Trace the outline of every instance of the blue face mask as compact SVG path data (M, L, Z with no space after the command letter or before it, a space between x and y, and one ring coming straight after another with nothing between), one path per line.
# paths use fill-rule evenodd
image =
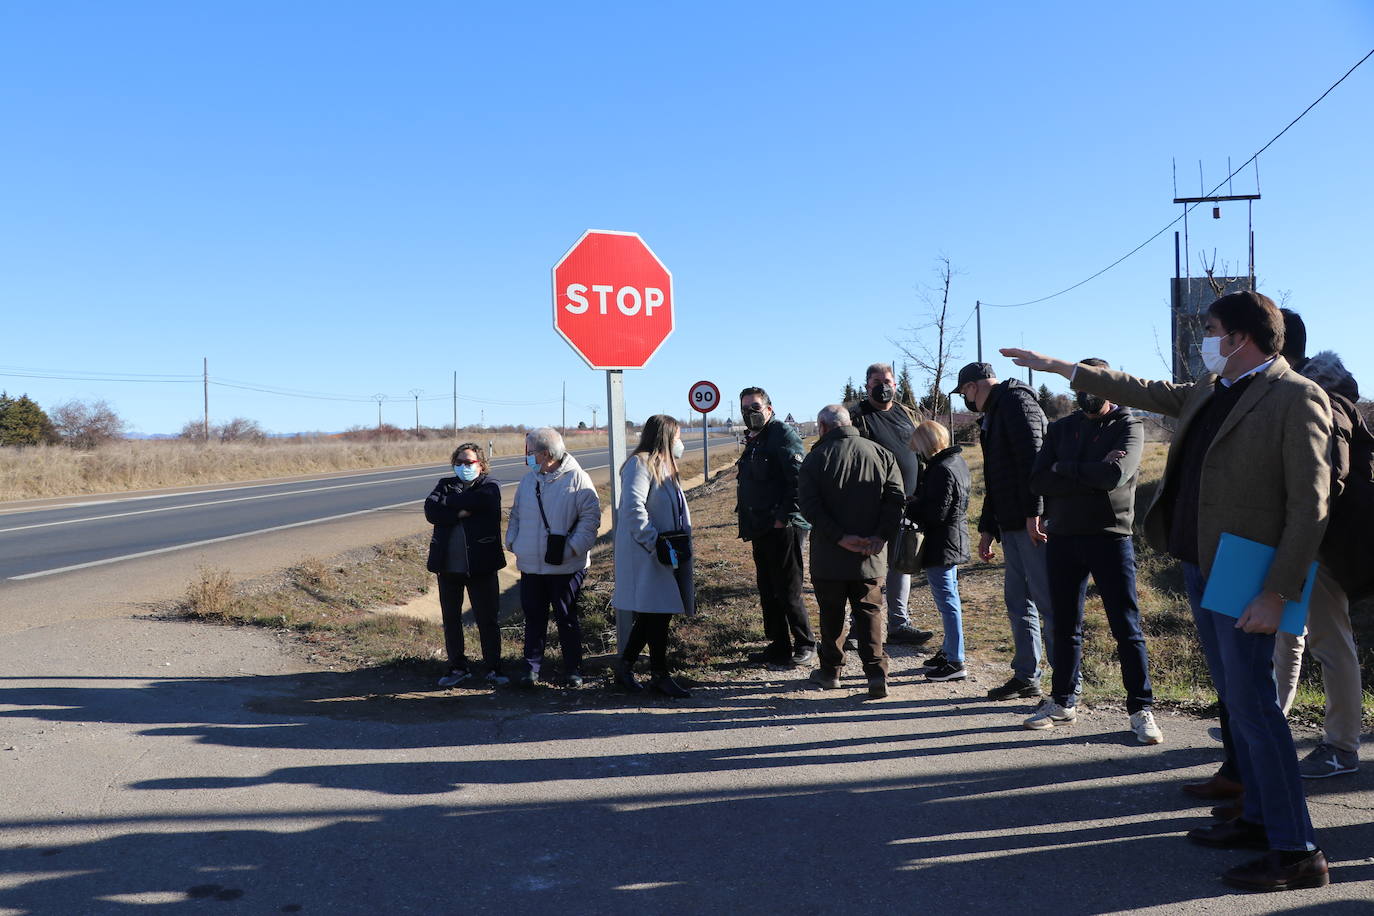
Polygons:
M531 454L526 456L526 463L528 467L533 468L538 467L538 463L535 456Z
M454 470L459 479L465 482L470 482L476 479L480 474L480 467L477 465L455 465Z

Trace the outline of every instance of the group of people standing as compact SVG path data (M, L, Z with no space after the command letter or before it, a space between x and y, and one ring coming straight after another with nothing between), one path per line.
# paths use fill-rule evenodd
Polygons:
M695 612L690 513L680 483L677 463L684 451L677 420L658 414L646 421L638 445L620 470L621 494L617 532L613 605L634 614L616 680L633 693L645 689L632 674L636 659L648 648L652 689L678 699L690 693L670 676L666 659L671 616ZM514 554L520 575L520 598L525 624L521 686L532 687L544 676L544 659L550 616L558 633L565 683L572 688L583 685L581 623L576 604L602 520L597 489L554 428L539 428L526 435L526 472L517 486L504 539L504 548ZM438 681L440 687L453 687L475 678L466 655L461 614L466 595L478 630L486 683L496 686L510 683L501 658L498 573L506 564L501 535L501 495L482 446L471 442L458 445L451 458L455 476L442 478L425 501L425 516L433 526L427 568L436 575L450 670Z
M1228 870L1222 880L1237 887L1266 890L1318 886L1330 880L1308 816L1301 781L1356 770L1362 694L1348 611L1348 584L1332 571L1354 566L1324 534L1330 498L1347 477L1374 480L1369 452L1352 451L1348 442L1361 428L1352 381L1332 353L1307 361L1301 319L1257 293L1221 297L1209 309L1200 349L1209 374L1196 383L1148 382L1111 369L1101 358L1069 363L1017 348L1000 351L1019 365L1065 376L1075 391L1078 411L1049 424L1031 388L1017 379L999 381L990 363L963 366L951 395L977 416L985 488L975 553L989 563L999 542L1005 557L1004 597L1014 651L1011 678L986 692L989 700L1042 699L1023 727L1045 730L1075 722L1081 681L1084 605L1090 576L1100 595L1117 650L1131 730L1141 744L1160 744L1136 590L1133 508L1145 437L1134 406L1178 420L1162 479L1143 522L1146 538L1180 561L1201 647L1220 701L1225 763L1211 780L1182 787L1192 796L1234 802L1214 809L1216 824L1188 832L1189 840L1208 847L1264 849L1265 857ZM739 393L746 436L737 467L739 537L751 544L767 645L748 657L756 663L793 668L816 662L808 681L822 689L838 688L847 651L858 652L870 698L888 695L888 641L923 646L935 635L914 623L909 606L912 573L923 573L942 622L943 642L922 668L925 680L940 682L967 678L957 568L973 558L968 519L971 473L946 427L898 403L892 366L870 365L859 403L827 405L817 416L818 440L808 453L796 431L776 416L766 390L752 386ZM675 698L689 695L667 670L670 619L695 612L691 519L677 471L683 447L677 420L660 414L647 420L638 447L621 468L613 605L634 615L615 678L629 692L643 691L633 666L647 647L652 689ZM567 683L581 685L581 633L575 605L601 518L594 488L555 430L542 428L527 435L528 471L517 488L505 542L517 559L526 624L524 684L541 678L548 617L556 621ZM490 683L505 684L496 619L496 571L505 565L500 539L500 494L480 446L466 442L453 455L455 476L441 480L424 506L434 530L428 568L437 573L451 670L438 682L446 688L470 679L459 615L465 592L471 602ZM1300 763L1286 721L1302 653L1302 636L1275 637L1284 603L1301 595L1319 544L1323 547L1307 634L1329 690L1326 739ZM1263 588L1237 621L1201 606L1221 534L1242 536L1276 549ZM809 541L809 570L819 614L815 631L803 601L803 551ZM1048 698L1041 689L1046 645L1054 673ZM914 558L902 542L915 530L923 537Z

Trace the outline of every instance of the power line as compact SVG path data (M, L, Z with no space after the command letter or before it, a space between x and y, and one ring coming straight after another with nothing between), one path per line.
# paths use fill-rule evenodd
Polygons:
M8 377L55 380L146 383L192 384L199 380L196 376L159 378L117 377L100 376L95 374L85 375L73 375L52 373L39 370L33 370L25 372L16 372L0 370L0 377Z
M1139 245L1097 272L1078 282L1057 292L1029 301L1007 304L981 303L985 306L997 308L1017 308L1041 303L1065 294L1101 276L1128 259L1183 220L1200 203L1195 203L1187 206L1181 214ZM1203 197L1212 196L1246 167L1257 160L1259 156L1294 126L1374 54L1373 48L1287 125Z

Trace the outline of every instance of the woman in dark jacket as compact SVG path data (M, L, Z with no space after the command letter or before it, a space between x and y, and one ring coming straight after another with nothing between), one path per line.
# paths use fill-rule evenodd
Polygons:
M467 661L461 615L463 598L466 591L479 632L483 661L488 668L485 681L494 685L508 684L508 678L502 674L500 632L497 618L499 593L497 571L507 565L500 537L501 495L499 484L488 476L488 464L483 449L475 443L463 443L453 452L451 460L456 476L442 478L425 502L425 518L434 525L427 568L436 574L450 671L437 682L442 687L452 687L472 677Z
M906 515L923 531L922 561L933 598L942 617L944 634L943 646L926 664L926 678L933 681L951 681L965 678L961 606L957 578L957 565L968 562L970 555L970 537L966 523L970 489L970 474L959 447L951 447L948 429L938 422L922 421L912 434L910 445L926 462L915 494L907 506Z

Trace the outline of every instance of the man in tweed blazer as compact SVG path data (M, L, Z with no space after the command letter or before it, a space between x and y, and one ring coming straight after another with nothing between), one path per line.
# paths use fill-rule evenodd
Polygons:
M1188 832L1191 841L1211 847L1267 849L1265 857L1226 871L1223 882L1255 891L1326 885L1328 878L1326 861L1316 843L1300 779L1292 736L1278 703L1271 667L1275 636L1285 601L1299 598L1327 521L1330 478L1328 455L1331 426L1329 400L1318 386L1294 372L1280 355L1285 329L1278 309L1267 296L1243 291L1215 300L1206 317L1202 350L1208 374L1195 383L1148 382L1123 373L1051 358L1027 350L1003 349L1019 365L1066 376L1074 389L1179 419L1164 473L1143 523L1147 540L1180 560L1204 655L1228 720L1233 753L1245 791L1241 817ZM1231 533L1276 549L1262 589L1237 620L1200 607L1222 533Z

